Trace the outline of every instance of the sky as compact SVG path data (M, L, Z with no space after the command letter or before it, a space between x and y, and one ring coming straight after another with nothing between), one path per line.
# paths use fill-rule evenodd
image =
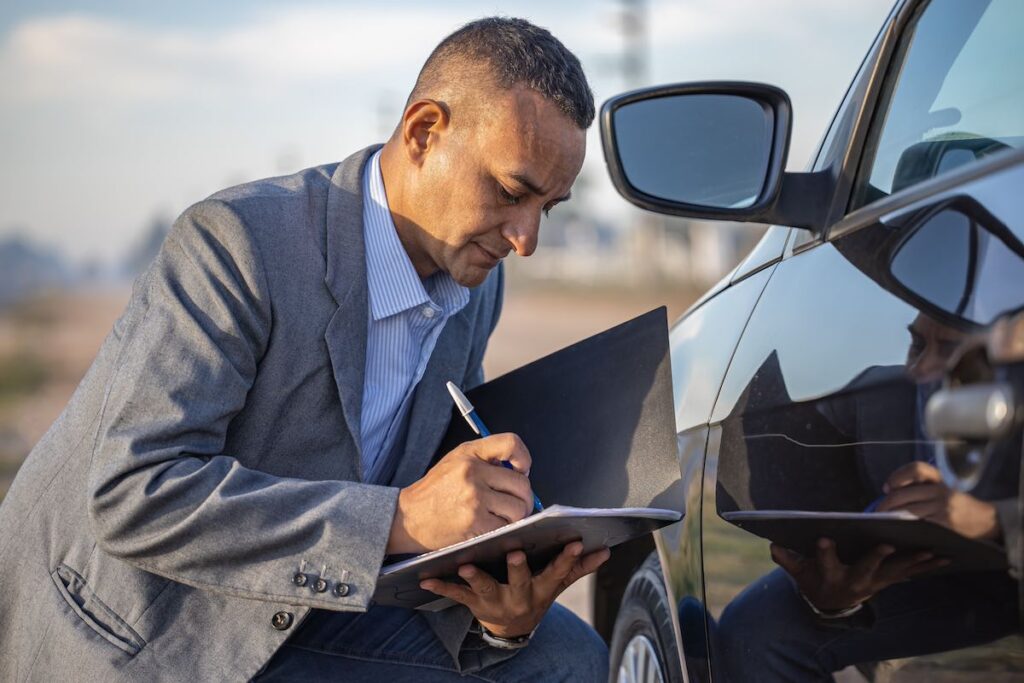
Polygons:
M172 219L189 205L228 185L338 160L387 136L423 61L439 40L463 23L487 15L521 16L549 29L579 56L599 102L636 85L721 79L761 81L783 87L793 100L794 126L788 168L802 171L891 6L888 0L647 0L649 45L647 83L627 84L619 67L624 42L619 32L620 3L613 0L562 2L547 0L295 2L179 0L175 2L14 0L0 7L0 236L21 232L39 243L56 246L73 261L111 263L133 246L156 216ZM587 162L591 204L605 216L626 225L633 213L608 182L595 124L589 135Z

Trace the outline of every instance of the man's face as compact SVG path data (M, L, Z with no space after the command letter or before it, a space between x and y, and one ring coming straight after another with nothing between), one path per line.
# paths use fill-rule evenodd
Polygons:
M526 257L536 249L541 216L569 196L571 187L581 168L585 152L585 133L540 94L527 90L499 91L473 115L460 120L454 112L449 132L433 142L418 173L415 247L435 267L448 273L461 285L471 287L482 283L492 268L511 251Z
M921 313L914 320L908 327L911 337L911 344L908 349L907 368L909 376L917 382L933 381L941 378L946 366L960 342L965 338L965 333L947 326Z

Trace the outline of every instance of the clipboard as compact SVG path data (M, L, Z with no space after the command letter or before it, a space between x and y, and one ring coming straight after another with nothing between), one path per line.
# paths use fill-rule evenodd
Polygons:
M900 553L927 551L951 561L948 566L935 570L930 574L946 574L962 572L1008 570L1006 551L995 543L970 539L938 524L921 519L906 511L882 512L822 512L791 510L724 511L720 516L731 524L809 557L815 557L817 539L824 537L834 540L839 559L846 564L854 564L872 549L881 544L891 545Z
M442 608L451 603L419 588L419 580L441 576L456 581L458 566L469 563L476 565L500 582L507 581L506 555L514 550L524 550L529 567L535 573L542 571L570 541L582 541L584 554L606 547L613 547L681 519L681 513L669 510L649 508L607 508L585 509L556 505L521 520L464 542L382 567L374 596L375 603L413 608Z
M586 551L627 541L681 519L685 503L678 460L666 307L660 307L581 341L465 392L493 433L514 432L520 436L532 455L531 486L548 508L517 523L454 546L383 567L373 599L376 603L438 610L451 603L417 587L420 579L437 577L456 579L457 559L474 562L505 579L505 555L513 549L525 548L531 568L539 572L568 542L582 538ZM453 407L448 429L435 454L434 463L460 443L477 438Z

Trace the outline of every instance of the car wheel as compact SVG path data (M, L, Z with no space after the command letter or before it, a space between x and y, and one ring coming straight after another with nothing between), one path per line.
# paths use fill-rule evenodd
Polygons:
M611 668L612 680L618 683L681 683L684 679L672 624L671 609L664 586L658 555L653 552L632 577L626 589L614 627L611 648Z

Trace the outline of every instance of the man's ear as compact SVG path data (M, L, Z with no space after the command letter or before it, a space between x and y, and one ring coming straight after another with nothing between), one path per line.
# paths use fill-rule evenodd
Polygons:
M401 127L402 145L410 160L417 165L421 165L432 147L438 143L439 136L447 131L450 120L450 114L446 105L438 101L430 99L421 99L410 104L406 109L403 115Z

